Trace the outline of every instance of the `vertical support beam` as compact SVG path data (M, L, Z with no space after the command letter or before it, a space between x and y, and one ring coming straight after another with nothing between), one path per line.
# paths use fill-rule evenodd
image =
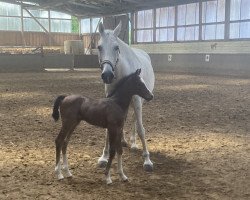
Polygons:
M77 18L78 20L79 30L78 35L79 33L79 38L81 38L81 18Z
M156 40L156 9L153 9L153 41L155 44Z
M138 12L135 12L135 20L134 18L135 22L134 25L135 23L134 30L134 44L138 43L137 40L138 42L137 37L137 31L138 23L137 25L138 19Z
M202 7L202 2L199 2L199 41L202 41L202 12L203 14Z
M50 10L48 10L48 14L49 26L49 32L48 30L49 34L49 46L53 45L52 44L51 37L51 15Z
M130 16L131 30L130 29L131 37L131 44L134 44L134 33L135 35L134 28L134 20L135 14L133 11Z
M177 42L177 29L178 21L177 23L178 19L178 6L175 6L175 19L174 32L174 42Z
M21 33L23 46L26 46L26 42L24 34L24 28L23 13L23 2L21 2Z
M230 8L231 0L226 0L225 3L225 31L224 35L225 34L224 36L225 40L229 40L230 28Z
M93 30L93 20L94 19L90 18L90 39L91 37L90 41L89 50L90 54L92 54L92 45L94 37Z

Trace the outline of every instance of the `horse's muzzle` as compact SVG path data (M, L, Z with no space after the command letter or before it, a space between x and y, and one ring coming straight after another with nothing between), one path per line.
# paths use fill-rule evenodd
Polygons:
M111 84L114 78L115 77L113 72L111 71L106 71L102 73L101 76L102 79L105 84Z

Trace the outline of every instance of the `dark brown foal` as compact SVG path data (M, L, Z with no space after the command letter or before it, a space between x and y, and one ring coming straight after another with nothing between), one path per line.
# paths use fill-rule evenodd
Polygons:
M93 125L104 128L107 128L110 146L109 151L109 158L105 172L107 185L112 183L110 176L110 168L116 152L118 156L118 172L122 180L126 182L127 178L123 172L122 163L122 147L121 140L124 123L132 97L133 95L137 95L149 101L153 98L153 94L149 91L144 82L140 77L141 69L137 69L136 72L122 79L117 85L116 90L111 93L109 97L97 100L78 95L62 96L57 97L55 101L52 115L56 122L59 118L59 107L62 121L62 127L55 141L56 145L56 165L55 169L58 179L62 179L64 178L61 171L60 156L62 151L64 168L66 177L71 177L72 175L68 167L68 163L66 153L68 143L73 132L77 125L83 120Z

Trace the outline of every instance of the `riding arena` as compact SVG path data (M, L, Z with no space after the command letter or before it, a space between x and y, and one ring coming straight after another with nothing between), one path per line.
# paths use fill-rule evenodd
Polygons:
M58 0L44 1L40 0L8 1L0 0L0 100L1 104L0 119L1 134L0 145L0 199L51 199L99 200L110 199L201 200L246 200L250 198L250 67L250 17L249 12L250 2L242 0L169 1L99 0L92 1Z

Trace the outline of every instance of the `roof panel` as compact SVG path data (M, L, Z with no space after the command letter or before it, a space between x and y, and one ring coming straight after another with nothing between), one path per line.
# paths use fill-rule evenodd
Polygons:
M62 12L68 13L76 16L85 18L86 17L93 17L113 15L128 13L140 10L150 9L159 7L163 7L177 5L202 1L207 1L205 0L25 0L22 5L29 8L31 7L55 10ZM21 0L0 0L4 2L21 4Z

